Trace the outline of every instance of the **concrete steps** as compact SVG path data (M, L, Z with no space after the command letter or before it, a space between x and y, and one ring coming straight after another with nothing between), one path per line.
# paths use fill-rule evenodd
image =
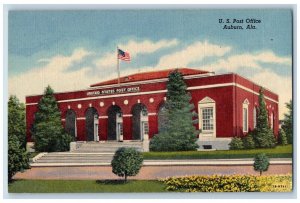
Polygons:
M107 142L103 143L95 142L88 142L86 143L79 143L78 145L79 147L75 150L71 152L76 153L101 153L105 152L107 153L109 152L114 153L118 148L123 147L130 147L135 148L139 151L143 151L143 147L142 142Z
M114 154L112 153L80 153L82 154L76 153L71 153L67 152L65 153L59 152L61 153L52 152L54 153L49 153L45 154L34 162L35 163L106 163L111 162L112 159Z
M77 143L78 147L74 151L70 152L60 152L44 153L40 154L36 157L33 160L32 166L55 165L59 166L62 165L85 165L83 164L92 165L110 165L110 163L116 150L121 147L131 147L135 148L140 151L143 151L143 146L142 142L108 142L104 143L94 142L88 142L84 143Z

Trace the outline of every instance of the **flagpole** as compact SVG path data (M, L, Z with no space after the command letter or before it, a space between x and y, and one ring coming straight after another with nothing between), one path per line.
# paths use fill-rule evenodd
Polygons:
M117 64L118 78L118 84L120 87L120 76L119 63L119 59L118 54L119 56L119 49L117 45Z

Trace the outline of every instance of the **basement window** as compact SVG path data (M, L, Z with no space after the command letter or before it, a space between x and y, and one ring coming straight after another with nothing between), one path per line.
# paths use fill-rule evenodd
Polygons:
M203 148L206 149L212 149L212 145L203 145Z

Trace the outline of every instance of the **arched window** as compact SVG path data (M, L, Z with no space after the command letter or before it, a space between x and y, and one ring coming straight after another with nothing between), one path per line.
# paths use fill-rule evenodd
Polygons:
M165 103L163 103L159 106L158 113L158 132L160 132L160 133L164 131L166 127L168 118L167 115L167 110L165 106Z
M253 109L253 128L256 128L257 122L257 109L255 106Z
M248 132L249 124L248 126L249 121L248 116L248 109L249 103L248 99L245 99L243 103L243 110L242 108L243 112L243 132L247 133Z
M270 119L270 128L273 129L274 125L274 114L275 113L271 112Z
M205 97L205 98L198 102L198 109L199 123L200 135L206 137L216 137L216 105L214 100L209 97Z

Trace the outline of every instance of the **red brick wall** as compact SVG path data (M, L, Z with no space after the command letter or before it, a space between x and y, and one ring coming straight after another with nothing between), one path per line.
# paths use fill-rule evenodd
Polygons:
M242 136L242 106L245 99L249 99L249 130L253 130L253 108L258 102L258 96L250 92L235 86L228 86L205 89L190 90L192 101L195 107L196 112L198 112L198 102L207 97L212 98L216 103L216 131L217 137L223 137ZM66 113L68 106L76 112L77 122L77 140L86 140L85 120L81 119L85 117L85 112L90 105L96 109L99 115L99 132L100 140L107 140L107 134L108 119L101 116L107 116L107 111L113 102L120 107L124 115L132 114L132 107L139 101L146 106L149 113L157 113L159 108L160 104L164 102L165 93L158 93L154 94L149 94L130 96L123 96L98 99L76 101L60 102L59 107L62 113L62 118L65 118ZM188 87L227 84L237 83L255 92L259 92L259 86L246 79L234 74L225 74L215 76L191 79L186 80ZM37 110L37 105L26 105L26 119L27 127L26 132L28 141L31 141L31 136L30 129L34 119L34 114ZM62 93L57 93L55 96L58 101L70 99L88 98L85 93L92 90ZM160 90L166 90L166 82L148 84L132 85L133 87L140 86L140 92L144 92ZM132 139L132 135L131 131L132 127L131 117L123 117L123 134L125 140ZM157 115L149 115L149 138L153 137L154 134L158 133L158 126ZM274 125L274 132L277 136L278 128L278 104L272 101L266 100L267 105L270 110L274 111L275 120ZM30 96L26 98L26 103L37 103L42 96ZM266 96L278 101L278 96L266 89L265 94ZM100 102L104 102L104 107L99 106ZM124 100L128 100L128 105L124 105ZM151 98L155 99L153 103L148 100ZM76 106L79 104L82 106L80 109Z

